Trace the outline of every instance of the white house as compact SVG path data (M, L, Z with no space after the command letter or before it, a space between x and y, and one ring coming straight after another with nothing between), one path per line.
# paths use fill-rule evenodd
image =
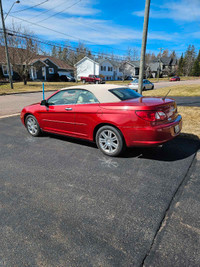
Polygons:
M85 57L75 64L77 76L77 79L80 80L80 77L84 76L87 77L90 75L103 75L105 78L105 80L115 80L122 79L123 74L121 73L119 69L120 67L120 63L112 60L106 59L92 59L88 57Z

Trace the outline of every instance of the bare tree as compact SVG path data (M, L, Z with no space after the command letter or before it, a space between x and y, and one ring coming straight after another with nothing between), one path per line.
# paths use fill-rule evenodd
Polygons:
M22 28L21 26L17 27L13 24L9 30L11 30L11 34L8 35L8 40L9 50L10 60L12 65L13 71L15 71L20 77L23 81L25 86L26 85L29 77L31 66L31 61L35 58L38 53L39 48L38 43L34 38L34 34L33 33L28 31L26 28ZM23 33L23 38L20 34L18 33Z

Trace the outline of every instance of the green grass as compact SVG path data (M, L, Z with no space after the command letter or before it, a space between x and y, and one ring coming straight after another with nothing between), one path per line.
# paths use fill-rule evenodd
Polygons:
M154 90L146 91L143 92L144 97L145 96L164 96L171 90L168 96L200 96L200 84L193 84L189 85L177 85L169 87L165 87Z

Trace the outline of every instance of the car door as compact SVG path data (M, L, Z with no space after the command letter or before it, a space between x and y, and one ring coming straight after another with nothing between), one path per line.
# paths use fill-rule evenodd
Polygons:
M81 138L91 139L91 135L94 127L99 119L100 115L101 117L99 102L97 98L90 92L86 90L81 89L79 92L79 97L78 95L77 103L74 109L75 113L75 131L77 136Z
M69 90L62 90L48 99L47 101L47 105L42 107L40 113L42 130L46 131L60 133L70 135L75 135L75 113L74 108L76 104L77 98L79 92L76 90L67 89Z

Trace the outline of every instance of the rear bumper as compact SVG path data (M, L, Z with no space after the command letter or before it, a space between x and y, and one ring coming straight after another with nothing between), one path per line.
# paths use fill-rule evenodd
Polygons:
M136 128L138 127L122 129L125 130L125 135L124 133L126 144L128 147L137 146L156 146L164 143L174 138L180 134L182 127L182 118L180 114L176 119L176 120L170 123L157 126L151 126L143 128Z

